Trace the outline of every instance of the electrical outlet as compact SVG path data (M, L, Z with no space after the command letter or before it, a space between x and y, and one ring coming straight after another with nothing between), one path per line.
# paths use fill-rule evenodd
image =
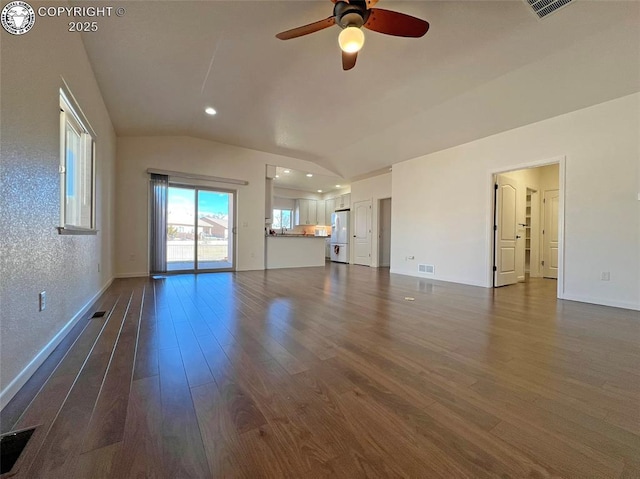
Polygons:
M46 291L43 291L39 293L39 311L41 312L45 310L46 306Z
M412 256L408 256L408 260L414 260L415 258L415 256L411 255Z
M602 272L601 275L601 281L610 281L610 272Z

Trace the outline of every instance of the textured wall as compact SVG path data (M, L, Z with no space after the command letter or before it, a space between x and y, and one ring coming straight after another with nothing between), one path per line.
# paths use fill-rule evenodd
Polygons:
M80 37L67 31L66 19L38 18L35 26L27 35L13 36L1 31L1 131L0 251L0 389L6 393L6 388L51 340L112 277L113 221L113 197L115 158L115 135ZM59 92L61 77L65 79L97 134L97 226L100 231L97 236L59 236L55 228L60 221L59 154ZM39 291L47 291L46 311L38 312L38 295Z

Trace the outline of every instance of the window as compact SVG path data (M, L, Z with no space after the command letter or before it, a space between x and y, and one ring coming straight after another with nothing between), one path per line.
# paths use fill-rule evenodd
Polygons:
M284 209L273 209L273 217L272 228L277 229L281 228L285 228L292 229L292 210Z
M60 234L68 233L81 234L84 233L95 234L95 161L95 142L87 123L79 114L80 110L69 100L70 96L60 89L61 129L60 137L61 151L60 169L61 179L61 224L59 230Z

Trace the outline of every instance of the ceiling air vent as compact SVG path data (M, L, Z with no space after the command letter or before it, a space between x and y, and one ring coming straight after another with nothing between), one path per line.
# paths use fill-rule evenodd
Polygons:
M556 11L572 2L574 0L524 0L533 10L536 15L541 19Z

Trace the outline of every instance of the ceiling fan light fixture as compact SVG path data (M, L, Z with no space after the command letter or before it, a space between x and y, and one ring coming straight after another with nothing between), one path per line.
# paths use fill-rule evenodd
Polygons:
M365 38L364 34L360 28L354 26L350 26L345 28L340 32L338 40L339 45L342 51L349 53L355 53L359 52L364 44Z

